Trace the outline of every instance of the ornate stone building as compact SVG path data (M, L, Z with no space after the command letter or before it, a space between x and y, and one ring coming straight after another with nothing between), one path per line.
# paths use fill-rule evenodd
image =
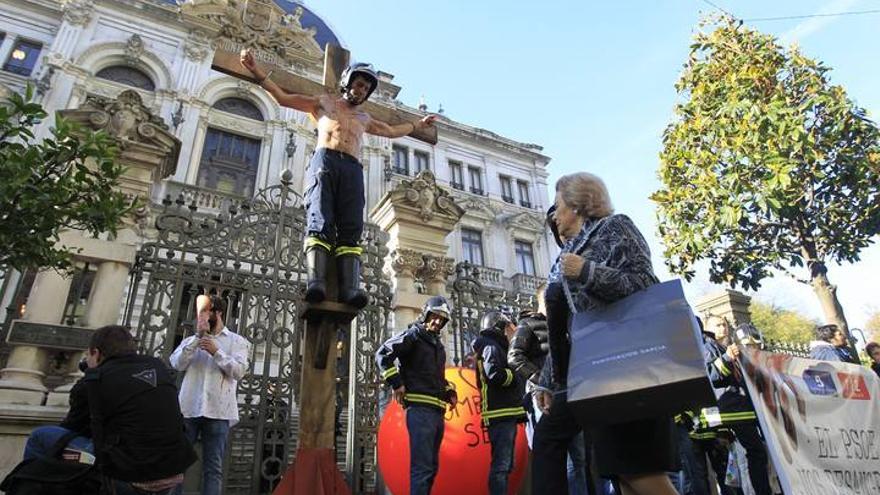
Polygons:
M312 11L297 4L280 0L260 13L267 18L242 20L241 4L224 0L190 2L136 1L48 1L0 2L0 61L4 61L0 84L19 91L28 80L35 84L48 111L79 107L89 96L114 97L124 90L133 89L181 142L178 160L171 173L152 192L153 203L186 187L195 194L199 208L216 210L227 200L237 201L277 182L282 170L292 170L296 187L302 187L305 166L315 144L314 125L304 113L280 107L261 88L210 70L213 49L245 29L244 22L272 24L265 38L279 38L293 70L319 81L323 43L342 44L339 37ZM467 211L460 225L448 238L449 256L485 267L480 276L490 286L531 292L535 283L530 276L545 276L552 250L543 231L543 212L547 206L547 158L539 146L512 141L489 131L441 117L438 145L430 146L410 138L393 140L370 136L361 157L367 168L367 212L402 179L430 169L440 184L451 189L454 200ZM392 75L384 73L375 98L387 106L402 107Z
M174 227L158 232L154 222L170 212L178 218L231 218L241 205L264 190L302 192L305 168L316 142L315 126L305 114L280 106L261 88L210 69L215 48L257 46L295 74L320 82L324 44L346 45L328 23L307 7L289 0L201 0L178 3L160 0L0 0L0 92L21 90L28 83L35 85L40 102L52 116L57 111L91 129L107 129L121 144L121 158L129 168L121 187L147 204L113 239L64 234L65 245L79 249L76 275L65 278L53 272L19 273L9 270L0 272L0 327L6 336L14 319L23 321L2 351L5 367L0 373L0 475L16 461L24 435L34 425L57 419L63 412L69 380L58 379L58 372L69 372L81 339L66 352L49 351L21 330L40 323L43 332L61 332L60 327L86 329L110 323L138 321L131 313L161 310L148 284L131 275L153 259L139 253L157 240L171 244ZM391 321L375 315L383 333L407 324L429 294L448 293L456 262L468 261L480 269L468 271L480 284L509 298L515 294L530 295L546 273L555 249L542 224L547 203L548 158L537 145L516 142L488 131L440 116L438 144L432 146L413 139L367 138L361 159L366 168L367 219L387 234L367 235L384 267L372 274L390 284ZM383 72L374 98L382 105L418 114L428 109L404 106L392 75ZM174 305L192 304L184 292L195 290L195 282L179 288ZM47 135L51 122L39 127L37 135ZM159 318L180 317L177 308ZM275 362L272 374L286 372ZM457 349L464 350L464 342L450 342ZM279 352L266 346L263 356ZM141 325L155 326L144 316Z

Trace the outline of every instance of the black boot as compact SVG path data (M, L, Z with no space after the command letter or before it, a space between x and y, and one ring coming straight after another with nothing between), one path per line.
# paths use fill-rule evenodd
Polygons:
M321 303L326 297L326 283L327 269L330 253L324 248L316 245L310 247L306 250L307 286L304 298L308 303Z
M367 305L368 299L366 292L359 288L360 282L361 265L359 256L346 254L346 255L337 256L337 273L339 284L339 302L353 306L358 309L360 309Z

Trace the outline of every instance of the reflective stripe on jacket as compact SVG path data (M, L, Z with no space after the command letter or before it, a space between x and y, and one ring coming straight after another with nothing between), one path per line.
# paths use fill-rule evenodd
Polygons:
M524 421L526 416L522 403L522 388L521 383L507 363L507 338L493 331L483 331L477 339L473 342L472 347L477 358L477 380L481 395L481 416L484 424L488 426L497 421L508 420Z

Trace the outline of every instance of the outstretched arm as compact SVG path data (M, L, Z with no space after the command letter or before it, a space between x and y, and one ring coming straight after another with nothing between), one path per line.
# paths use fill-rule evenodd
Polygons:
M319 103L318 97L298 94L288 93L268 78L269 74L257 64L252 52L249 50L243 50L241 54L241 62L242 66L249 70L259 82L260 86L267 90L280 105L304 112L308 113L317 118Z
M405 136L413 132L418 129L422 129L433 126L433 122L437 119L435 115L429 115L418 121L399 124L393 126L381 121L371 119L367 131L368 133L389 138L396 138Z

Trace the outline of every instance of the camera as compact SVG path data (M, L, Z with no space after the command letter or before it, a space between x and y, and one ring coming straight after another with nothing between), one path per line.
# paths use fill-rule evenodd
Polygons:
M78 362L77 366L80 372L81 372L85 373L88 368L88 364L87 359L88 358L84 357Z

